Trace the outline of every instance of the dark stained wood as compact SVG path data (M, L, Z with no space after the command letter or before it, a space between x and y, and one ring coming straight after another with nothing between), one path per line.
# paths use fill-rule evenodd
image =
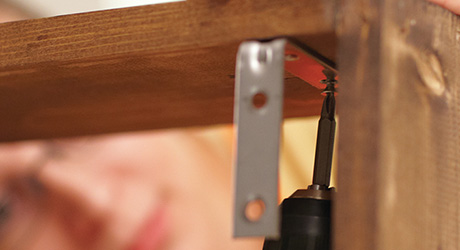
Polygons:
M339 104L340 121L338 191L335 209L335 249L346 250L395 249L414 250L436 250L459 249L460 221L460 77L460 22L458 17L424 1L373 0L369 1L344 0L339 30L340 47L339 62L341 85Z
M334 60L336 41L334 23L335 5L333 1L310 0L306 1L290 0L275 1L255 0L251 1L239 0L189 0L184 2L129 8L0 24L0 131L0 141L7 141L80 135L137 130L208 125L232 122L234 71L237 46L246 39L291 36L298 39ZM294 117L318 114L321 100L318 90L287 73L285 117Z

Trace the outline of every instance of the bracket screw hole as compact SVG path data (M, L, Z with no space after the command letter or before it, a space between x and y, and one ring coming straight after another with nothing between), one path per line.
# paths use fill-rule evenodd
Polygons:
M259 199L255 199L250 201L249 201L246 205L244 213L246 218L247 219L251 222L256 222L260 220L265 212L265 203L263 200Z
M286 54L285 56L285 60L288 61L295 61L299 60L299 56L295 54Z
M260 64L266 64L269 58L267 49L262 47L263 48L260 48L258 52L257 59Z
M265 93L261 92L258 92L253 96L252 101L253 107L257 109L260 109L265 106L268 100L268 99Z

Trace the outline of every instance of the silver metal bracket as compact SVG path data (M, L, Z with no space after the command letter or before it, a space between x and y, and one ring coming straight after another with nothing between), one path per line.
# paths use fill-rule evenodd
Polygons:
M278 39L268 42L261 42L253 41L245 42L240 45L237 58L236 75L234 120L237 125L236 182L236 195L234 211L234 236L263 236L278 237L279 232L278 193L278 175L279 141L282 116L284 82L284 54L286 39Z
M278 184L278 176L280 133L283 115L284 70L286 70L317 88L324 88L320 82L324 78L323 69L328 69L336 73L335 64L305 46L294 41L289 42L285 37L266 42L248 41L241 44L237 55L235 93L234 120L237 131L237 147L235 165L235 183L236 188L234 208L234 237L253 236L264 236L272 238L279 237Z

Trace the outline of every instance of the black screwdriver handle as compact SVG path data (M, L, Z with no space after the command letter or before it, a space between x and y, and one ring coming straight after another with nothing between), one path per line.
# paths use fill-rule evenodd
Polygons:
M331 250L331 242L330 238L331 232L331 200L321 200L309 198L289 198L284 200L281 206L282 214L281 237L279 240L274 240L266 239L264 243L263 250Z

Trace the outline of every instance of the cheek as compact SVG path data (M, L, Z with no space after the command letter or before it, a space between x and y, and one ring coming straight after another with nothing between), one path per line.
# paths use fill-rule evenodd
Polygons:
M214 157L204 152L188 152L184 151L183 157L175 158L175 163L170 165L172 169L177 169L177 172L170 176L170 182L164 184L170 187L169 202L173 215L174 230L175 232L170 244L175 245L176 249L181 249L187 246L194 246L189 249L213 249L209 246L215 246L217 242L227 242L231 235L230 228L231 195L230 186L230 168L229 164ZM174 172L170 168L168 171Z
M15 224L9 230L8 236L12 245L8 247L1 246L0 249L42 250L60 250L64 249L69 250L83 249L77 247L74 241L70 238L62 225L58 215L51 210L47 210L47 206L40 206L34 207L31 205L17 204L13 207L15 215L10 220Z
M73 245L78 246L79 249L88 249L93 246L95 246L97 242L100 238L102 234L103 230L103 222L98 218L92 218L88 219L88 216L79 211L69 204L70 205L64 206L60 205L60 209L53 208L57 211L53 214L55 222L53 228L58 227L60 228L59 233L64 236L69 237L69 240L73 242Z
M87 249L91 249L82 246L84 245L81 241L77 242L74 237L69 237L71 234L68 233L67 227L62 224L62 220L55 214L48 214L42 219L47 222L43 224L37 232L36 239L30 248L24 249L25 250L31 249L36 250L41 250L45 249L50 250L59 250L64 249L68 250Z

